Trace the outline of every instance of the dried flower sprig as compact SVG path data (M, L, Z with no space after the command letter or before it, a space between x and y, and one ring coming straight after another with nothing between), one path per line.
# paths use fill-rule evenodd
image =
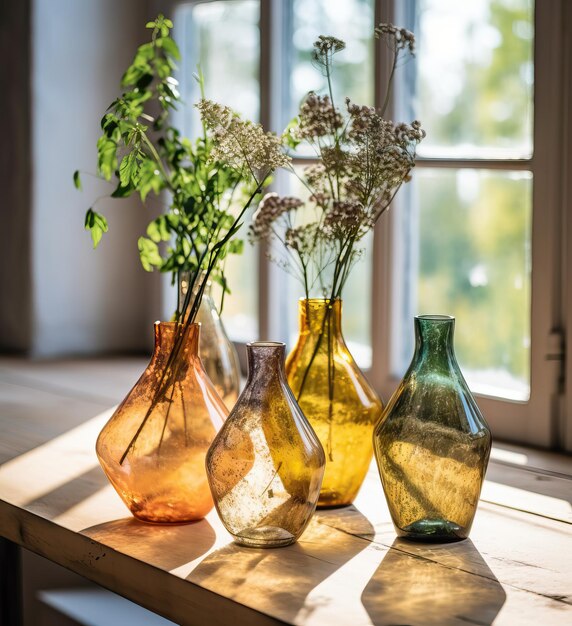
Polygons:
M271 132L265 132L261 125L243 119L230 108L203 98L197 105L202 121L211 132L214 145L212 155L214 159L225 163L245 176L251 176L257 182L262 181L267 178L269 172L289 164L290 158L283 152L281 139Z
M381 109L381 115L385 114L389 101L391 83L392 83L395 71L398 66L400 59L404 53L413 56L415 53L415 37L413 33L403 28L396 27L393 24L381 23L374 30L375 38L385 42L392 55L392 62L385 99Z

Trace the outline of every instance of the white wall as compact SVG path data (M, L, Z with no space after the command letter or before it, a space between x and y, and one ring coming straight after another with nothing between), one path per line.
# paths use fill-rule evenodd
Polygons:
M96 251L92 249L89 234L82 229L85 211L98 195L110 193L114 187L83 175L84 191L80 192L73 187L72 174L75 169L96 173L96 142L100 133L99 122L107 106L119 94L119 81L138 44L149 36L143 25L148 17L145 2L138 0L34 0L32 23L32 157L33 179L32 217L33 354L39 356L133 350L139 350L149 345L152 333L151 322L160 316L160 302L157 278L143 271L138 260L137 241L151 213L135 200L109 200L99 205L99 210L108 217L110 230Z

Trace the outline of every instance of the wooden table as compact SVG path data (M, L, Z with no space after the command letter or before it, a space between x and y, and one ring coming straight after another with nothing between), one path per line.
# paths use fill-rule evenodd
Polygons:
M470 540L447 545L421 545L396 539L374 466L353 508L318 513L297 545L275 550L246 549L233 544L214 512L197 524L164 527L135 522L106 480L94 454L94 440L110 414L110 407L124 395L145 364L139 359L36 363L3 358L0 363L0 535L182 625L263 624L345 625L420 624L572 624L572 465L570 458L503 446L495 451ZM3 572L6 585L11 580L9 571Z

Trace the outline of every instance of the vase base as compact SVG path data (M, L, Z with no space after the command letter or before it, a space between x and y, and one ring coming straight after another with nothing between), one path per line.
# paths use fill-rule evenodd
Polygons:
M296 537L291 533L283 528L272 526L262 526L264 527L248 528L242 531L240 535L233 535L234 540L237 544L254 548L271 548L284 547L290 545L296 541Z
M461 541L467 538L468 534L465 529L451 521L436 519L423 519L410 524L402 529L396 529L400 538L420 542L443 543Z
M138 515L132 512L133 517L138 521L146 524L164 526L175 526L191 524L198 522L204 519L204 516L178 520L176 519L146 518Z
M318 502L317 506L316 508L320 510L328 510L346 508L353 505L353 501L340 503L331 502L333 503L327 502Z
M194 523L203 519L209 512L212 508L212 504L210 507L205 506L191 510L186 506L177 511L176 507L166 506L160 502L154 502L153 506L139 507L129 507L132 515L139 521L150 524L161 525L177 525Z

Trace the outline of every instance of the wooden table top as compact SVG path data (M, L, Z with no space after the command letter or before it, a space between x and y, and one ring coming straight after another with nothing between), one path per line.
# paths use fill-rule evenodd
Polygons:
M373 466L353 508L318 512L297 545L271 550L242 548L233 543L213 510L204 521L182 526L154 526L135 521L105 478L94 453L95 438L110 415L110 407L122 398L143 369L144 360L130 359L34 362L3 358L0 367L0 535L15 542L181 625L265 624L332 625L437 624L572 624L572 458L506 446L496 447L470 539L456 544L422 545L396 539L375 467Z

